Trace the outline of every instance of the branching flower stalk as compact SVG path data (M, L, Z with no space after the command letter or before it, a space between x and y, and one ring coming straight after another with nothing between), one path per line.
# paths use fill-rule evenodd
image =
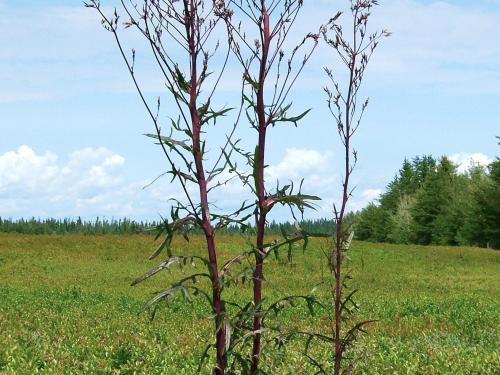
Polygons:
M263 330L262 320L264 312L262 306L263 297L264 261L267 255L265 237L268 214L276 203L298 208L302 213L305 207L313 207L307 202L318 198L305 195L300 192L294 194L292 185L288 185L271 193L265 182L266 142L268 128L282 122L297 124L309 111L296 116L287 115L292 103L286 103L290 90L318 44L319 34L308 34L292 51L289 57L285 58L284 48L290 30L295 22L303 4L302 0L233 0L228 2L218 1L218 14L226 21L231 47L242 67L244 80L249 91L244 96L247 107L246 111L247 119L258 135L255 151L252 155L245 155L253 172L251 176L243 176L242 181L250 187L256 198L255 219L255 267L253 273L253 300L255 311L253 326L253 339L250 374L258 373L261 353L261 338ZM307 50L302 59L295 66L294 64L303 48ZM251 24L256 29L248 30L242 25ZM257 36L253 41L249 35L256 31ZM253 180L253 185L248 182Z
M334 206L335 224L334 245L332 250L329 254L328 265L330 271L334 277L334 283L332 287L334 314L334 320L332 329L334 352L333 360L334 364L333 373L337 375L341 373L346 351L356 338L358 332L364 332L363 326L371 321L360 322L350 329L344 327L344 322L357 306L353 299L356 290L344 295L344 291L349 275L343 268L344 259L354 234L352 228L344 224L348 202L352 194L350 179L357 161L357 153L352 146L352 138L357 131L368 103L368 99L359 104L359 90L369 61L381 38L389 36L389 32L384 30L370 34L367 31L367 25L371 9L378 2L374 0L351 0L351 10L353 18L352 33L350 37L345 35L342 26L338 23L341 13L332 18L323 29L323 36L325 41L338 55L341 63L347 70L348 75L346 89L343 90L332 69L325 68L326 73L333 86L324 88L327 96L328 107L334 119L337 130L344 149L344 158L342 192L342 199L340 207Z
M110 18L106 15L98 0L91 0L86 6L97 10L101 17L103 26L113 35L140 97L155 127L156 133L147 135L158 141L169 164L168 174L179 182L185 194L186 204L176 199L171 212L171 221L166 220L160 229L166 236L150 259L159 255L165 249L167 253L167 260L136 280L134 285L175 264L183 266L200 262L206 266L208 272L198 272L183 278L166 290L159 293L146 304L147 309L159 301L170 298L179 293L190 300L190 293L203 295L209 302L214 313L215 353L215 367L212 372L217 375L226 374L226 351L228 344L227 339L225 302L222 298L224 278L219 273L215 230L231 224L240 224L238 214L245 210L243 206L231 215L215 215L210 213L209 192L228 181L217 181L218 176L227 169L227 163L220 165L220 156L212 169L207 169L205 162L205 141L202 137L203 127L225 115L230 109L213 110L211 100L228 61L230 49L223 55L223 63L216 78L212 80L206 94L202 99L202 86L207 85L209 74L208 67L210 59L219 48L219 44L212 41L212 36L220 18L214 16L212 1L205 7L205 1L195 0L143 0L140 6L131 1L120 0L126 16L125 28L134 27L145 39L179 114L178 118L170 117L170 135L162 134L159 117L160 107L160 97L155 110L148 102L135 73L135 50L128 56L119 35L119 16L116 10ZM171 245L174 234L182 234L187 240L187 233L194 226L202 230L206 240L207 258L195 256L174 256ZM200 278L209 278L212 293L206 293L195 285ZM178 51L187 56L188 64L183 65L175 60ZM198 197L190 192L189 185L197 185ZM222 148L221 156L228 145L235 128ZM184 77L183 67L189 72ZM177 139L180 135L188 140Z

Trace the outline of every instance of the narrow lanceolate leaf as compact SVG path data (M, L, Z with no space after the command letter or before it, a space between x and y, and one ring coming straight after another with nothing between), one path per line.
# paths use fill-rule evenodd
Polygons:
M175 290L171 289L169 289L162 292L161 292L156 295L150 300L145 304L144 309L147 309L153 305L157 302L164 298L166 298L174 294L175 294Z
M304 235L303 249L302 247L303 252L305 252L309 243L309 239L307 235L305 237Z
M284 109L277 118L271 121L271 124L274 125L279 122L290 122L297 126L297 122L298 122L306 116L311 110L312 109L309 109L297 116L287 117L286 114L286 109Z
M210 275L207 273L197 273L185 277L179 280L178 282L168 289L158 293L150 300L145 304L144 309L147 309L162 299L167 298L174 295L179 292L181 292L184 298L189 301L193 301L188 290L190 289L197 292L197 294L203 295L211 303L212 303L210 298L201 290L195 286L191 285L188 286L184 285L187 282L191 282L192 284L196 284L199 278L205 278L210 279Z
M353 300L353 296L359 291L356 289L350 292L341 304L340 308L342 312L343 310L348 311L346 312L350 314L351 312L351 310L347 309L347 304L350 302L355 305L355 303Z
M200 374L201 372L202 374L202 368L206 360L208 359L209 355L209 351L214 345L211 343L206 346L200 359L199 360L198 368L196 373Z
M231 341L232 330L231 323L229 319L224 319L225 331L225 350L228 351L230 347Z
M209 108L210 102L210 101L207 102L202 105L202 106L197 109L197 115L201 118L206 114Z
M140 277L133 281L131 285L134 286L140 283L153 276L159 272L165 269L167 269L175 262L171 259L161 264Z
M160 137L156 134L145 134L145 136L159 140L164 144L171 148L173 148L176 146L180 147L189 152L193 151L192 150L191 146L190 146L184 141L179 141L167 136L160 136Z
M167 85L167 88L174 97L174 98L180 102L185 103L183 104L188 104L187 100L179 93L176 87L169 85Z
M176 80L177 83L179 87L183 92L188 93L189 93L190 85L186 80L184 77L184 76L177 66L175 66Z
M194 183L198 183L198 180L193 176L178 170L176 171L170 172L174 175L177 175L183 178L187 181L190 181Z
M252 86L256 93L259 89L259 83L248 74L244 74L244 80Z
M297 116L292 117L284 118L284 121L294 122L295 123L299 121L307 115L311 110L312 109L308 109L301 114Z
M344 241L343 246L343 250L346 251L349 249L351 244L354 237L354 231L351 231L348 238Z
M156 274L161 271L169 268L174 264L180 264L182 265L189 262L195 268L195 260L199 260L206 264L207 264L207 260L197 256L175 256L170 258L165 261L145 274L136 279L132 284L132 287L142 282Z
M230 111L234 109L235 108L227 108L219 111L208 110L203 113L203 115L201 115L202 119L201 123L203 124L207 123L212 120L213 120L215 124L218 117L224 116Z
M273 195L274 203L279 203L283 205L295 206L301 210L304 208L317 209L310 201L317 201L322 199L316 196L302 194L290 195L279 193L280 194Z
M160 244L156 249L149 257L148 259L151 260L158 256L166 246L170 244L171 238L170 236L167 236Z
M342 351L345 351L346 348L356 338L356 334L359 332L363 333L367 333L365 329L364 328L365 325L372 323L377 322L377 320L366 320L368 321L363 321L358 323L350 329L349 329L345 335L344 339L342 340L341 347Z

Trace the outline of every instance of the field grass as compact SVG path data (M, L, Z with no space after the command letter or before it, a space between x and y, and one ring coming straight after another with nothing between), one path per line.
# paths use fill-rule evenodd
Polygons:
M206 345L213 322L208 319L210 310L197 300L190 304L179 299L161 307L153 321L140 309L152 293L166 286L179 275L178 271L162 274L155 279L133 288L129 286L132 280L157 263L146 260L153 246L151 238L138 236L28 236L0 234L0 374L25 374L46 373L69 374L85 373L92 374L195 374L198 359ZM361 337L357 344L355 374L500 374L500 252L474 248L422 247L354 242L352 249L353 287L361 289L357 299L361 304L360 318L379 320L369 326L369 335ZM313 242L304 255L299 249L292 265L273 259L267 266L266 296L269 301L284 294L306 293L322 279L321 243ZM272 374L310 374L311 369L302 355L300 342L292 342L288 351L265 359L265 364ZM304 328L328 323L323 310L314 318L307 318L307 308L299 306L281 316L286 325ZM220 250L225 259L237 253L242 243L235 238L222 238ZM195 238L188 244L179 242L178 246L189 255L203 252L203 239ZM250 288L241 286L230 290L234 298L243 300L249 296Z

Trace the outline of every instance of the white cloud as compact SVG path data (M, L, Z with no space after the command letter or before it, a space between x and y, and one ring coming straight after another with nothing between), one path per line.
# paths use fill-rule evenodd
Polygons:
M71 217L80 216L89 218L97 216L143 218L157 218L167 212L173 198L183 200L185 196L175 180L172 184L169 175L161 178L147 188L143 189L150 181L132 180L127 175L126 160L121 156L103 147L95 148L84 148L70 153L66 159L62 159L52 152L38 153L28 146L24 145L15 150L0 155L0 214L5 217ZM276 164L269 166L266 175L269 187L273 187L276 178L280 179L281 184L286 184L291 180L297 184L304 178L303 193L324 197L316 212L309 211L307 217L323 217L331 215L334 201L339 202L341 184L338 179L332 172L331 154L312 150L291 148L287 150L282 160ZM242 200L253 201L249 189L243 188L238 179L233 179L226 184L213 191L209 200L223 211L241 206ZM350 203L350 210L358 210L380 195L381 191L377 189L366 189ZM281 220L290 216L287 211L278 209L272 214L276 219ZM190 184L187 189L196 197L198 192L194 185ZM218 177L222 181L233 175L225 173Z
M341 185L339 184L333 186L329 189L325 189L322 194L323 200L321 201L319 210L312 216L316 217L332 217L334 210L334 203L339 210L342 198L341 193ZM378 199L383 192L382 189L372 188L363 189L359 195L356 189L353 191L353 195L349 200L346 208L348 212L354 212L362 209L375 200Z
M332 217L334 202L337 206L341 203L342 185L340 176L336 169L338 160L334 160L332 152L322 153L316 150L310 149L301 149L291 148L286 151L285 157L278 163L270 166L267 169L266 174L268 186L272 185L273 180L279 179L281 184L285 184L290 180L297 184L304 177L303 193L319 196L323 199L317 203L317 210L308 212L306 216L311 218L326 217ZM382 190L377 188L366 188L359 193L357 189L354 190L353 195L348 204L347 211L356 211L361 209L381 195ZM279 219L290 217L288 213L282 210L278 213L285 215ZM357 182L351 179L351 187L357 186Z
M327 153L323 154L316 150L292 148L288 148L282 161L277 164L269 166L266 170L266 176L269 182L277 180L292 180L306 176L314 172L320 172L326 169L331 158L331 154Z
M456 166L457 164L457 169L458 173L465 173L470 167L475 166L481 166L485 167L489 165L493 160L486 155L481 153L457 153L450 156L449 158Z
M123 176L115 172L125 163L125 159L121 156L101 147L96 149L86 148L76 151L70 154L70 159L68 163L63 169L63 174L64 178L71 179L74 183L73 189L81 193L87 191L90 193L96 189L103 188L111 188L120 186L123 182Z
M126 160L121 156L105 148L85 148L74 152L70 154L67 162L62 162L57 155L49 151L43 154L38 154L27 145L22 145L16 150L7 152L0 156L0 202L2 215L27 216L57 216L57 217L88 214L92 216L107 214L119 216L131 210L125 210L130 199L136 192L140 191L140 187L126 182L123 173L123 166Z
M184 194L176 180L172 184L169 174L151 184L151 180L141 180L133 179L128 175L125 158L103 147L95 148L84 148L68 154L67 160L63 160L54 153L49 151L40 155L26 144L17 149L0 155L0 217L71 217L80 216L89 218L98 216L158 219L160 215L168 214L172 198L184 201ZM224 208L239 205L243 191L234 180L230 188L223 187L211 196L211 201ZM189 184L187 188L196 202L197 190L194 184Z
M5 195L15 194L19 196L42 190L45 191L52 189L54 180L58 177L59 168L57 166L57 156L51 152L47 152L43 155L36 155L34 151L27 146L24 145L19 147L17 151L10 151L0 156L0 194Z

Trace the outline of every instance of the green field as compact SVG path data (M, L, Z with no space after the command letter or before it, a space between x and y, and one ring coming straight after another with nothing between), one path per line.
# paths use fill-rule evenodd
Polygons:
M129 287L131 281L158 262L145 260L153 247L152 238L139 236L38 236L0 235L0 374L58 373L63 374L87 373L92 374L195 374L198 358L206 345L212 325L209 309L196 299L191 305L179 299L161 306L153 322L141 309L148 297L177 277L180 271L164 274L137 287ZM357 299L361 304L360 318L379 320L369 327L369 334L358 341L355 374L500 374L500 252L474 248L427 247L375 244L354 242L351 253L354 287L361 289ZM286 293L306 293L322 279L320 243L313 241L304 256L298 248L293 265L272 259L267 264L266 296L269 301ZM265 363L272 374L308 374L312 372L300 351L300 342L292 342L288 351L266 359ZM314 318L307 318L307 308L299 307L282 315L284 323L292 327L318 327L327 322L323 310ZM235 237L223 238L220 249L223 259L238 253L240 243ZM189 244L178 242L179 247L190 254L203 252L202 238L194 238ZM249 287L231 288L236 298L244 299L250 292Z

